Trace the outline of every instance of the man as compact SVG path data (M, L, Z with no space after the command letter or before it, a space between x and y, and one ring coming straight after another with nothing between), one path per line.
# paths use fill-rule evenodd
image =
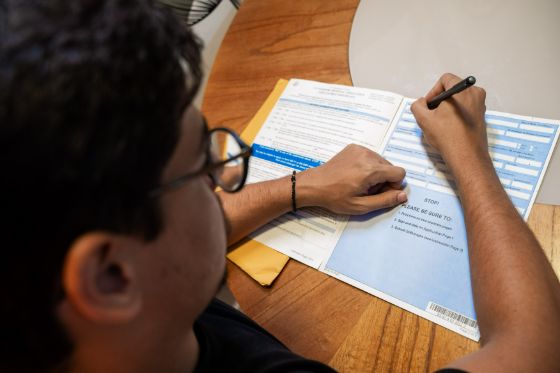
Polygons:
M5 244L0 268L1 314L4 322L0 364L1 371L116 371L120 372L257 371L331 371L328 367L293 354L276 339L240 313L212 299L224 276L226 240L233 241L291 208L291 182L287 178L250 186L236 194L221 194L226 219L213 187L234 190L242 186L244 168L238 175L225 175L225 169L248 155L240 141L240 152L227 162L211 151L210 140L220 136L238 139L226 130L208 131L200 113L190 105L200 80L200 57L197 43L168 12L147 0L20 1L2 4L0 50L0 157L5 178L2 188ZM534 237L517 214L502 189L488 157L484 122L484 91L473 87L430 112L423 97L412 108L430 143L439 149L456 178L465 210L476 307L482 336L482 349L450 366L472 371L559 371L555 347L560 340L560 294L558 281ZM337 212L358 213L393 206L407 199L399 187L405 170L393 166L371 151L351 145L323 166L297 174L297 206L321 206ZM456 82L458 77L445 74L426 98L430 98Z

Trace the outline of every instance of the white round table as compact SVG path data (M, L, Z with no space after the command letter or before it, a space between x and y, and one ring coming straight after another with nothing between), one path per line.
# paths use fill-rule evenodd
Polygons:
M420 97L430 89L440 75L445 72L453 72L460 76L475 75L478 84L487 90L487 109L524 115L554 119L560 119L560 0L468 0L435 0L421 1L391 0L361 0L353 22L349 50L350 71L354 85L391 91L410 97ZM550 164L538 197L537 203L560 204L560 151L556 151Z

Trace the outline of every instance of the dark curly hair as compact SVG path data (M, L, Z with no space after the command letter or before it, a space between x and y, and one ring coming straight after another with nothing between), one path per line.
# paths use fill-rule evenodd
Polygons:
M146 197L149 191L158 185L162 171L173 151L178 140L180 115L193 99L201 79L199 42L168 10L151 0L2 0L0 4L0 170L2 177L0 200L3 215L0 272L1 314L0 371L27 371L50 370L59 366L72 351L72 344L55 316L55 308L63 296L60 286L61 267L68 248L77 237L89 231L100 230L135 235L149 241L157 236L163 224L157 199Z

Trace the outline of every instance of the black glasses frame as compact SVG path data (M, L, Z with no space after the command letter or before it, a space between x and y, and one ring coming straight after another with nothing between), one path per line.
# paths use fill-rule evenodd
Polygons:
M252 154L252 148L248 145L231 129L223 127L210 129L207 133L207 138L210 139L213 133L219 131L224 131L228 133L234 138L241 149L241 152L229 158L214 163L212 159L210 147L211 147L210 141L208 141L207 159L204 166L200 170L183 175L164 184L151 191L149 194L150 197L156 197L166 192L180 187L190 180L201 175L207 174L213 179L214 183L228 193L233 193L239 191L244 185L247 178L249 162L249 158ZM212 174L212 171L224 166L228 163L239 158L243 158L243 171L242 178L239 184L236 188L230 190L226 189L215 180Z

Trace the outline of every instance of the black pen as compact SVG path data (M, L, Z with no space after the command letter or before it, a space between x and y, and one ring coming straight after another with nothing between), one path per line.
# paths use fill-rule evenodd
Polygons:
M427 104L428 109L432 110L438 107L441 102L449 98L455 94L460 92L476 83L476 79L474 76L470 76L450 88L450 89L443 92L438 95L430 101Z

